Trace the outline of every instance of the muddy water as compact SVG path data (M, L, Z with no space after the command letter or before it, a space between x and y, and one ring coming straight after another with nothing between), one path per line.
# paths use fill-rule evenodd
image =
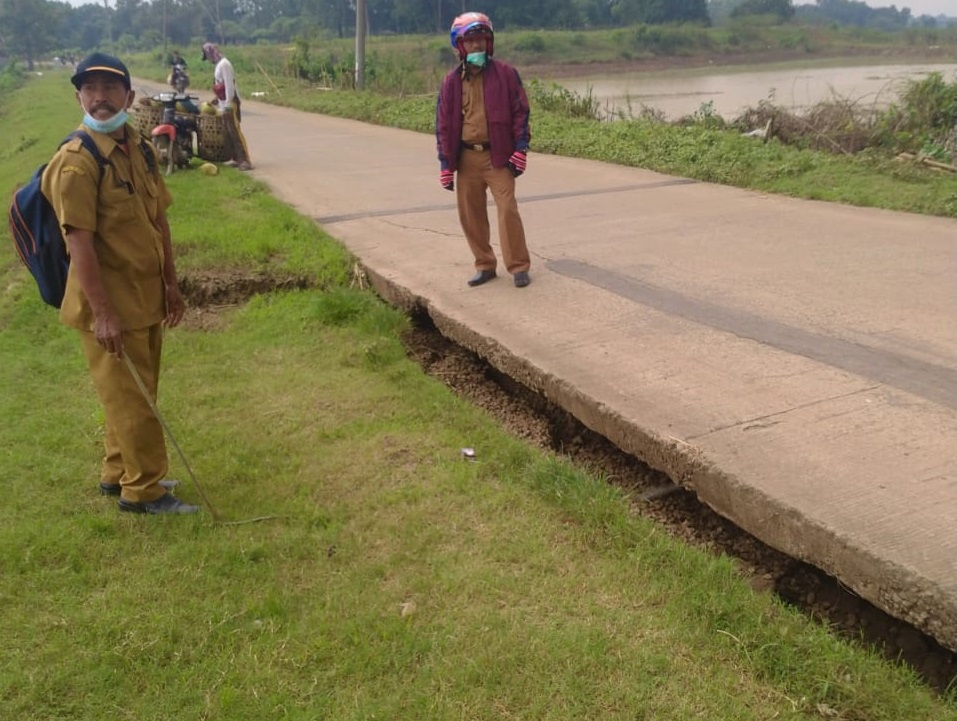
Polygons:
M776 105L797 110L834 97L855 101L863 106L887 105L897 97L901 84L910 79L922 79L932 72L941 72L949 83L957 79L957 67L953 64L926 64L922 65L874 65L854 67L819 67L771 66L764 68L709 68L690 70L598 76L562 79L560 85L583 95L590 91L604 109L636 114L645 106L660 110L670 119L692 114L710 102L714 112L729 120L763 100L772 100Z

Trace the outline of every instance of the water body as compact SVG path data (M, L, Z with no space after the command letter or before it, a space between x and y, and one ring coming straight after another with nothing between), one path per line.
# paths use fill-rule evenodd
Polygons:
M713 112L729 120L763 100L770 100L776 105L797 111L835 97L856 102L862 106L885 106L896 99L904 81L923 78L932 72L940 72L949 83L957 80L957 64L921 64L917 65L873 65L849 67L822 67L770 66L763 69L715 67L691 70L584 76L559 80L562 86L583 95L589 92L605 109L637 114L643 106L660 110L669 120L692 114L710 102Z

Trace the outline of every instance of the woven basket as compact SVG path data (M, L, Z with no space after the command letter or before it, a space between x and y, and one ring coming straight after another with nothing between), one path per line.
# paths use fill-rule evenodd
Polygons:
M226 134L225 123L221 116L201 113L198 117L198 154L200 158L213 162L223 162L231 159L232 155L228 135Z
M139 133L149 138L153 128L160 124L162 117L163 108L159 107L140 105L134 105L130 110L130 116L132 124Z

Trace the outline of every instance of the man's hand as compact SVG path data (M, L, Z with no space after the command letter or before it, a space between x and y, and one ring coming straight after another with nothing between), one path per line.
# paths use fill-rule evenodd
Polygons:
M185 301L178 286L178 283L166 284L166 310L165 325L170 328L175 327L179 324L183 317L186 307Z
M453 171L445 169L447 170L441 170L440 175L440 183L445 190L454 191L454 175Z
M110 308L104 312L95 315L94 326L94 335L99 345L116 358L121 358L123 351L123 335L121 322L116 314Z
M526 153L521 151L515 151L510 157L507 164L514 177L518 177L524 173L526 169L527 159Z

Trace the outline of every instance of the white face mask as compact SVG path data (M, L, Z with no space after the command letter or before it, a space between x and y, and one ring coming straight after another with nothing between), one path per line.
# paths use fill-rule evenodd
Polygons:
M112 133L121 128L128 122L129 116L125 108L103 121L93 117L90 113L85 111L83 120L83 124L95 131L106 134Z
M106 134L114 132L122 127L127 123L129 118L128 113L124 110L122 110L105 120L99 120L93 117L89 113L85 113L82 123L94 131Z

